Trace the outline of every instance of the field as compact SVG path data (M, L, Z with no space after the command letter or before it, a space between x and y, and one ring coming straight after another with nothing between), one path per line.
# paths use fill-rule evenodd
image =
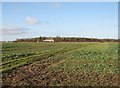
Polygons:
M114 86L118 86L118 57L118 43L112 42L106 42L102 43L96 42L56 42L48 43L50 42L28 43L26 42L22 43L16 42L18 43L12 42L13 43L8 42L10 43L2 43L2 61L0 64L0 68L1 68L0 72L3 72L3 86L26 86L24 85L33 86L66 86L64 85L71 86L105 86L109 85Z

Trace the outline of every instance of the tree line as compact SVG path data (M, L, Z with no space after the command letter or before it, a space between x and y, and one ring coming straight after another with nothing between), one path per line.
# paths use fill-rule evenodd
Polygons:
M17 39L14 41L12 42L43 42L43 40L48 39L54 39L54 42L118 42L118 39L102 39L92 38L88 38L74 37L60 37L56 36L58 37L43 37L31 38L27 38Z

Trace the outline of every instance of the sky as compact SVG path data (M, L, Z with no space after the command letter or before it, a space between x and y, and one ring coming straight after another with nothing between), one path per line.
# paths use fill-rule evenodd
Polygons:
M0 36L2 36L2 41L12 41L21 38L30 38L42 36L53 37L57 36L64 37L79 37L98 38L110 38L117 39L118 37L118 3L116 2L3 2L2 5L2 22L0 22L0 28L2 29L2 33L0 33Z

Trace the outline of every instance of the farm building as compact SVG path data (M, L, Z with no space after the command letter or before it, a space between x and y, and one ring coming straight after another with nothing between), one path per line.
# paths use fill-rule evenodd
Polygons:
M46 39L42 41L44 42L54 42L54 39L50 38L51 39Z

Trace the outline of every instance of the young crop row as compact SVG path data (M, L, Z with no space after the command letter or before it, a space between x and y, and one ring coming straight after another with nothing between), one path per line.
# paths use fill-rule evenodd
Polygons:
M10 45L14 45L14 48L17 48L18 46L18 50L3 52L3 58L2 56L3 66L3 72L5 68L6 72L7 71L17 67L22 66L26 64L32 63L36 61L51 57L53 57L59 54L60 54L59 57L65 56L66 58L66 62L61 65L63 69L64 67L67 69L72 69L73 67L78 68L78 67L82 69L91 70L105 71L109 71L116 72L118 67L117 64L117 56L118 54L117 49L118 51L117 43L10 43ZM23 46L25 45L26 47ZM13 48L12 46L11 48Z
M21 66L32 63L36 61L41 60L46 58L51 57L57 54L60 54L61 52L61 54L75 48L77 46L72 47L66 46L61 45L64 47L62 47L58 45L56 46L57 45L43 49L39 48L37 48L38 51L31 52L19 53L15 51L13 54L7 55L9 54L4 54L4 56L2 58L2 71L5 72L11 70L15 68L19 68L17 67Z
M3 61L7 59L14 59L24 57L26 57L37 54L33 52L28 52L26 53L14 53L11 55L5 54L7 55L2 56L1 60L2 58L2 62Z
M64 71L70 71L68 72L76 70L76 72L81 70L85 70L86 72L95 71L99 72L100 73L118 73L118 54L117 50L118 52L117 44L114 43L110 44L112 43L108 43L102 44L98 43L98 44L90 46L78 48L78 49L68 52L67 53L67 58L68 58L65 63L61 64L61 66L60 67L64 69L66 70Z

